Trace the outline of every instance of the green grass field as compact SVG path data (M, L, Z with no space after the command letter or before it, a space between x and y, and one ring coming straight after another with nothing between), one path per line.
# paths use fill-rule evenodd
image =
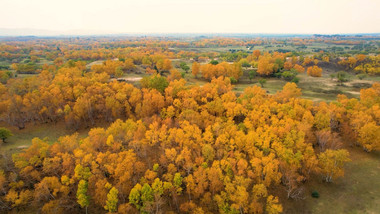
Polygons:
M380 152L367 153L356 147L354 148L347 148L350 153L351 162L347 163L345 169L345 176L336 180L332 183L328 183L322 182L322 179L317 177L310 181L307 185L306 183L305 200L296 201L294 200L283 199L282 202L284 206L284 213L305 214L307 213L316 214L322 213L327 214L343 213L348 214L359 214L363 213L374 214L380 212ZM311 197L311 192L315 190L320 194L320 198L315 198Z
M0 150L4 152L4 151L12 153L18 152L27 147L31 145L32 139L37 137L41 139L44 139L51 144L57 141L60 136L70 135L76 132L71 130L66 129L65 125L62 122L57 124L30 124L24 129L20 130L16 127L8 126L5 124L0 124L1 127L5 127L9 129L14 134L6 140L6 143L0 143ZM78 130L79 136L83 138L87 136L89 129L85 129L81 130Z

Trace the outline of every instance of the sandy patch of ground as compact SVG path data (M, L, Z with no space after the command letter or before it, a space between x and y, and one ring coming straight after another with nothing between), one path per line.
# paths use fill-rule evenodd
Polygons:
M349 93L356 95L360 95L360 92L356 91L346 91Z
M22 146L18 146L17 149L25 149L29 147L28 145L20 145Z
M143 78L141 77L122 77L120 78L115 78L111 80L115 80L120 81L135 82L139 81Z

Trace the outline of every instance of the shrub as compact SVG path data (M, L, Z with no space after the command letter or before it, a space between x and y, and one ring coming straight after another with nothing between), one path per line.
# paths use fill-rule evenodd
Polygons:
M299 78L298 77L294 77L291 81L291 82L298 83L299 82Z
M321 68L317 66L311 66L313 67L309 67L307 70L307 74L310 76L315 77L321 77L322 75L322 68Z
M255 70L250 70L249 73L249 78L251 82L252 80L253 79L256 77L257 73Z
M249 60L243 59L238 62L240 63L242 67L247 67L245 68L251 67L251 64L247 61Z
M182 69L187 73L190 68L185 62L181 62L180 64L180 68Z
M293 81L294 78L295 80L297 73L295 70L290 70L292 71L286 71L282 72L281 76L287 81Z
M336 76L337 78L337 80L341 86L343 83L343 82L347 82L348 80L346 72L343 71L339 71Z
M311 196L314 198L319 198L319 194L315 189L313 192L312 190Z
M219 62L216 60L212 60L211 59L210 64L215 65L217 65Z
M3 127L0 127L0 140L1 138L4 143L5 141L8 137L9 137L13 135L10 130L7 129Z

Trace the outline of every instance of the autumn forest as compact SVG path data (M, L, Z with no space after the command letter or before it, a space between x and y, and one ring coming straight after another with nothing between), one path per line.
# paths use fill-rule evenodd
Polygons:
M214 213L235 214L252 213L296 213L290 208L295 204L302 204L308 200L323 200L318 188L334 189L338 184L350 189L351 183L341 181L355 171L347 169L347 164L359 163L358 156L380 158L380 37L372 35L312 35L281 37L213 36L186 36L40 37L0 37L0 213L187 213L191 214ZM35 135L32 127L49 127L46 135ZM303 207L298 213L312 213L309 207ZM26 140L20 141L27 134Z

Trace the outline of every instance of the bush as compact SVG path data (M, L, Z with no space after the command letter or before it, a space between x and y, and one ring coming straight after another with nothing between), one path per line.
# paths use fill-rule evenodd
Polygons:
M315 190L311 192L313 193L310 195L314 198L319 198L319 193Z
M282 77L282 73L280 72L276 72L278 73L274 73L273 76L277 78L281 78Z
M13 135L10 130L7 129L3 127L0 127L0 139L2 139L2 140L5 144L5 140L9 137Z
M210 64L215 65L217 65L219 62L216 60L212 60L211 59Z
M282 72L281 76L287 81L292 81L296 78L297 72L293 70L289 71L286 71Z
M246 68L251 67L251 64L247 61L249 60L243 59L238 62L242 65L241 66Z
M291 81L291 82L298 83L299 82L299 78L298 77L294 77Z
M185 62L181 62L180 64L180 68L186 72L187 73L188 72L190 68Z
M347 82L348 80L346 72L342 71L340 71L336 74L337 80L339 83L339 85L343 85L343 82Z
M317 66L311 66L313 67L309 67L307 70L307 74L310 76L315 77L320 77L322 76L322 72L323 72L322 68L321 68Z
M257 73L255 70L250 70L249 73L249 78L251 82L252 80L253 79L256 77Z

